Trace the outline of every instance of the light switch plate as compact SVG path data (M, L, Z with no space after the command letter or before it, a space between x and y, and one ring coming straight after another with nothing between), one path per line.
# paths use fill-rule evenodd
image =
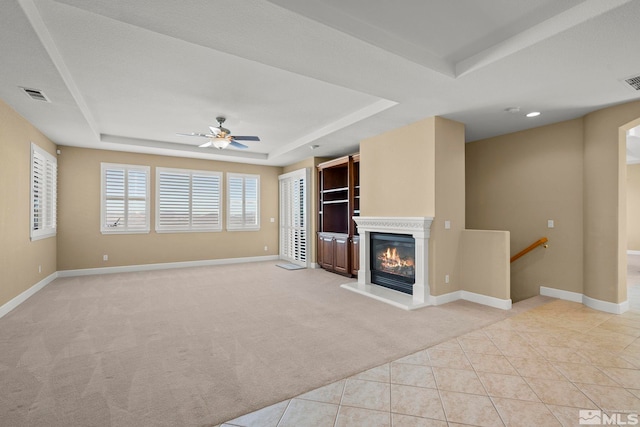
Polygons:
M444 228L446 229L450 229L451 227L451 222L449 220L445 220L444 223Z
M547 224L548 228L554 228L554 220L548 220L548 223Z

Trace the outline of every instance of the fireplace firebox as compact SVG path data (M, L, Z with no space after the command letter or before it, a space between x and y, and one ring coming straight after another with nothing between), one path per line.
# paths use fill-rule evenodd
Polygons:
M370 233L370 252L371 282L391 289L410 294L412 294L416 271L415 262L415 240L413 236L409 235L386 233L375 233Z

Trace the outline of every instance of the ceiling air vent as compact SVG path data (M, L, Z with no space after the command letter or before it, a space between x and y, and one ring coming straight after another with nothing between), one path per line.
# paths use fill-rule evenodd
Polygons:
M638 76L630 77L623 80L632 88L637 91L639 91L640 89L640 75L636 75Z
M32 89L21 87L21 88L31 99L39 101L50 102L50 101L41 90Z

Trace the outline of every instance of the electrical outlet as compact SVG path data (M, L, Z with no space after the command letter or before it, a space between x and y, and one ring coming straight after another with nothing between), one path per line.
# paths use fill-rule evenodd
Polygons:
M104 255L103 256L103 261L108 261L108 255L106 254Z
M446 275L445 276L445 284L448 284L450 279L448 274Z
M444 228L446 229L450 229L451 227L451 221L449 220L445 220L444 223Z
M265 245L264 247L264 251L268 251L268 246Z
M41 273L42 271L41 265L38 265L38 272Z

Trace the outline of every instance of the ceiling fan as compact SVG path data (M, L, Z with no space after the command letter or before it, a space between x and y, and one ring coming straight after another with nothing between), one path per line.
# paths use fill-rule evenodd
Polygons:
M245 149L249 147L244 144L237 142L238 140L247 141L260 141L260 138L256 136L241 136L231 135L231 131L228 129L223 127L222 124L226 121L226 117L217 117L218 127L213 126L209 126L211 133L178 133L178 135L185 136L192 136L208 138L210 140L198 146L202 148L213 147L223 150L229 146L241 149Z

